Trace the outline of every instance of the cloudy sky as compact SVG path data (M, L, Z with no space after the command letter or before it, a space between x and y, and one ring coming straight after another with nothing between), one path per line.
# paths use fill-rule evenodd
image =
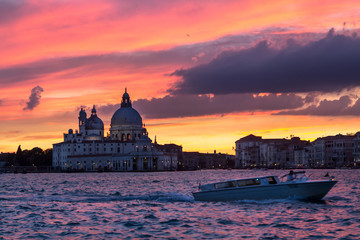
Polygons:
M79 107L89 109L95 104L108 132L112 114L119 106L123 92L127 88L135 107L141 114L152 139L156 136L159 143L175 143L183 145L185 151L218 152L235 153L232 149L236 140L250 133L268 138L285 138L293 135L310 140L326 135L353 133L360 130L360 1L321 0L273 1L262 0L222 1L209 0L185 1L135 0L131 1L103 0L46 1L0 0L0 113L0 152L16 151L18 145L28 149L37 146L48 149L54 143L62 141L63 133L70 129L77 129Z

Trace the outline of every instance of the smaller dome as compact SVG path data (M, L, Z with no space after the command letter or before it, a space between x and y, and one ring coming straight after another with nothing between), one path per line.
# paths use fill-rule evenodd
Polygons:
M85 127L86 130L102 130L104 129L104 125L102 120L96 116L95 117L91 116L90 118L86 120Z
M95 106L93 106L92 113L92 115L86 120L85 125L85 129L88 130L104 130L104 125L102 120L97 116Z
M68 132L69 134L73 134L73 129L69 129Z

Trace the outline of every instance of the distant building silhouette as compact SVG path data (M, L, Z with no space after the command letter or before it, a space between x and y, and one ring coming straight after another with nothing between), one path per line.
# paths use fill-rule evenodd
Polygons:
M360 168L360 131L354 135L343 135L339 134L335 136L330 136L318 138L312 142L301 140L297 136L290 139L264 139L259 136L249 135L240 139L235 142L236 160L236 166L242 168L339 168L343 167L352 168Z
M216 153L216 151L213 152L215 153L210 153L188 152L183 152L184 159L183 162L183 169L186 170L190 170L211 169L222 169L235 168L235 156L233 155L226 154L220 153Z
M235 147L237 163L236 166L243 168L284 168L307 167L304 163L304 153L306 148L310 145L310 141L304 141L297 137L294 137L290 139L263 139L262 137L256 136L252 134L240 139L235 142L236 148Z
M321 137L312 142L312 150L311 159L309 159L309 165L315 168L322 167L329 168L352 167L354 166L354 144L356 136L350 135L343 135L339 134L334 136Z

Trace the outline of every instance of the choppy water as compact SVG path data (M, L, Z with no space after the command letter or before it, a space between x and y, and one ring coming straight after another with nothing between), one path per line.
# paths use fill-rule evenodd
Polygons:
M265 171L257 170L208 170L191 172L126 173L18 174L0 174L0 239L131 239L135 238L152 239L217 239L221 238L232 239L246 238L253 239L360 239L360 170L329 170L339 181L321 203L300 202L293 200L239 201L235 202L195 202L191 194L196 188L199 182L204 183L215 181L272 174L281 175L286 171L274 170ZM328 170L307 170L308 174L315 179L324 175Z

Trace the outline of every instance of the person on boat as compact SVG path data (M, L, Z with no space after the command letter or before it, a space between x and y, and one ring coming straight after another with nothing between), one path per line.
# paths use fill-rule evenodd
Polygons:
M289 174L287 176L287 181L293 181L295 178L295 174L293 170L290 170Z

